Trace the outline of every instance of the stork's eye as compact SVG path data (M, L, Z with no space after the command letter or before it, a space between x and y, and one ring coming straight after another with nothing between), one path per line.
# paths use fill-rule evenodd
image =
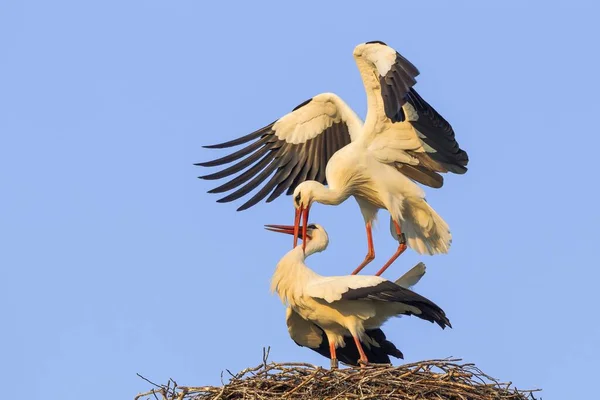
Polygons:
M301 199L301 195L300 193L296 195L295 200L296 204L299 204Z
M311 224L306 227L309 229L317 229L316 225L315 224Z

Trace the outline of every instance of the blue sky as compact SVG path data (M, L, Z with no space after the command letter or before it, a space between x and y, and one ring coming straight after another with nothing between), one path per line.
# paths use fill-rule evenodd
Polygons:
M219 205L206 191L214 186L195 177L206 172L192 165L219 155L200 146L239 136L271 122L316 93L334 91L364 117L366 104L362 84L351 54L355 44L383 39L420 68L418 91L453 124L461 146L470 153L470 170L465 176L448 176L443 190L427 190L429 201L450 225L455 239L449 255L424 258L408 251L385 274L394 279L421 259L428 265L428 273L415 289L444 308L455 328L447 331L413 317L389 321L384 330L410 361L453 356L475 363L489 374L524 387L542 387L549 398L582 398L590 393L568 383L593 381L599 352L600 323L595 319L598 296L597 228L600 221L596 180L600 78L598 5L591 2L504 1L412 2L304 2L286 4L182 1L5 1L0 4L0 270L0 354L0 378L6 391L25 392L28 398L100 399L116 395L125 399L149 387L135 375L136 371L160 383L171 377L186 385L219 384L221 370L237 371L260 362L262 347L270 344L272 360L313 362L327 367L328 361L294 344L287 335L282 304L268 292L269 279L279 258L290 248L290 240L262 230L265 223L292 223L293 211L290 197L237 214L235 204ZM328 228L331 248L309 262L320 274L348 274L362 259L366 251L363 222L355 202L336 207L315 206L310 217ZM368 270L373 273L395 249L384 212L374 238L378 257Z

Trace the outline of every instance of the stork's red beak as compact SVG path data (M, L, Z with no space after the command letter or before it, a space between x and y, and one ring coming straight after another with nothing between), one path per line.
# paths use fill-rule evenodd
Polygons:
M295 209L295 214L293 230L293 236L294 234L293 243L293 247L294 249L297 245L298 238L299 236L299 232L300 220L303 208L301 205L299 208Z
M307 238L307 231L308 221L310 206L305 208L302 204L300 207L295 210L294 227L294 239L293 248L297 247L297 242L298 238ZM300 220L302 216L302 231L300 235ZM306 243L306 239L303 242L303 251L305 251Z
M270 231L280 233L289 234L293 235L294 233L294 226L285 225L267 224L266 223L265 228L266 229Z
M304 238L307 238L307 231L308 221L310 206L308 206L304 209L303 214L303 218L302 233L303 243L302 248L304 253L305 251L307 240Z
M305 238L311 239L311 236L307 234L304 236L300 230L301 229L298 229L298 233L294 232L296 231L296 227L294 226L284 225L268 224L266 225L265 226L265 230L266 229L273 232L295 235L296 241L298 238L301 239ZM301 231L305 231L304 229Z

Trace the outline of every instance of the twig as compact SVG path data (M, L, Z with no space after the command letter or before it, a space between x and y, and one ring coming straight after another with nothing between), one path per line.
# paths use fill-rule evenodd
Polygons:
M157 393L162 394L163 400L235 400L247 399L270 400L295 397L305 400L328 399L332 400L401 399L426 400L434 399L439 400L536 400L533 393L540 390L518 390L509 383L503 383L485 374L474 365L455 358L423 361L399 366L380 365L363 368L353 368L329 370L310 364L298 362L290 363L280 363L268 362L270 348L264 348L263 352L262 363L256 367L247 368L236 374L227 371L231 377L228 383L219 387L209 386L190 387L180 386L172 379L165 385L158 385L138 374L143 379L155 387L150 391L138 394L134 400L138 400L144 396L152 395L158 400Z
M152 385L158 388L162 388L163 386L164 385L159 385L146 378L138 373L136 373L137 376L146 381Z

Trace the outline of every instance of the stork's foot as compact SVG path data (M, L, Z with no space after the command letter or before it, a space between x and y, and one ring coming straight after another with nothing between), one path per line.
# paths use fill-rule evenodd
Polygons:
M360 359L359 358L358 363L361 368L363 368L369 365L369 364L368 360L364 360Z
M332 358L331 361L330 368L333 369L338 369L339 367L339 363L337 358Z

